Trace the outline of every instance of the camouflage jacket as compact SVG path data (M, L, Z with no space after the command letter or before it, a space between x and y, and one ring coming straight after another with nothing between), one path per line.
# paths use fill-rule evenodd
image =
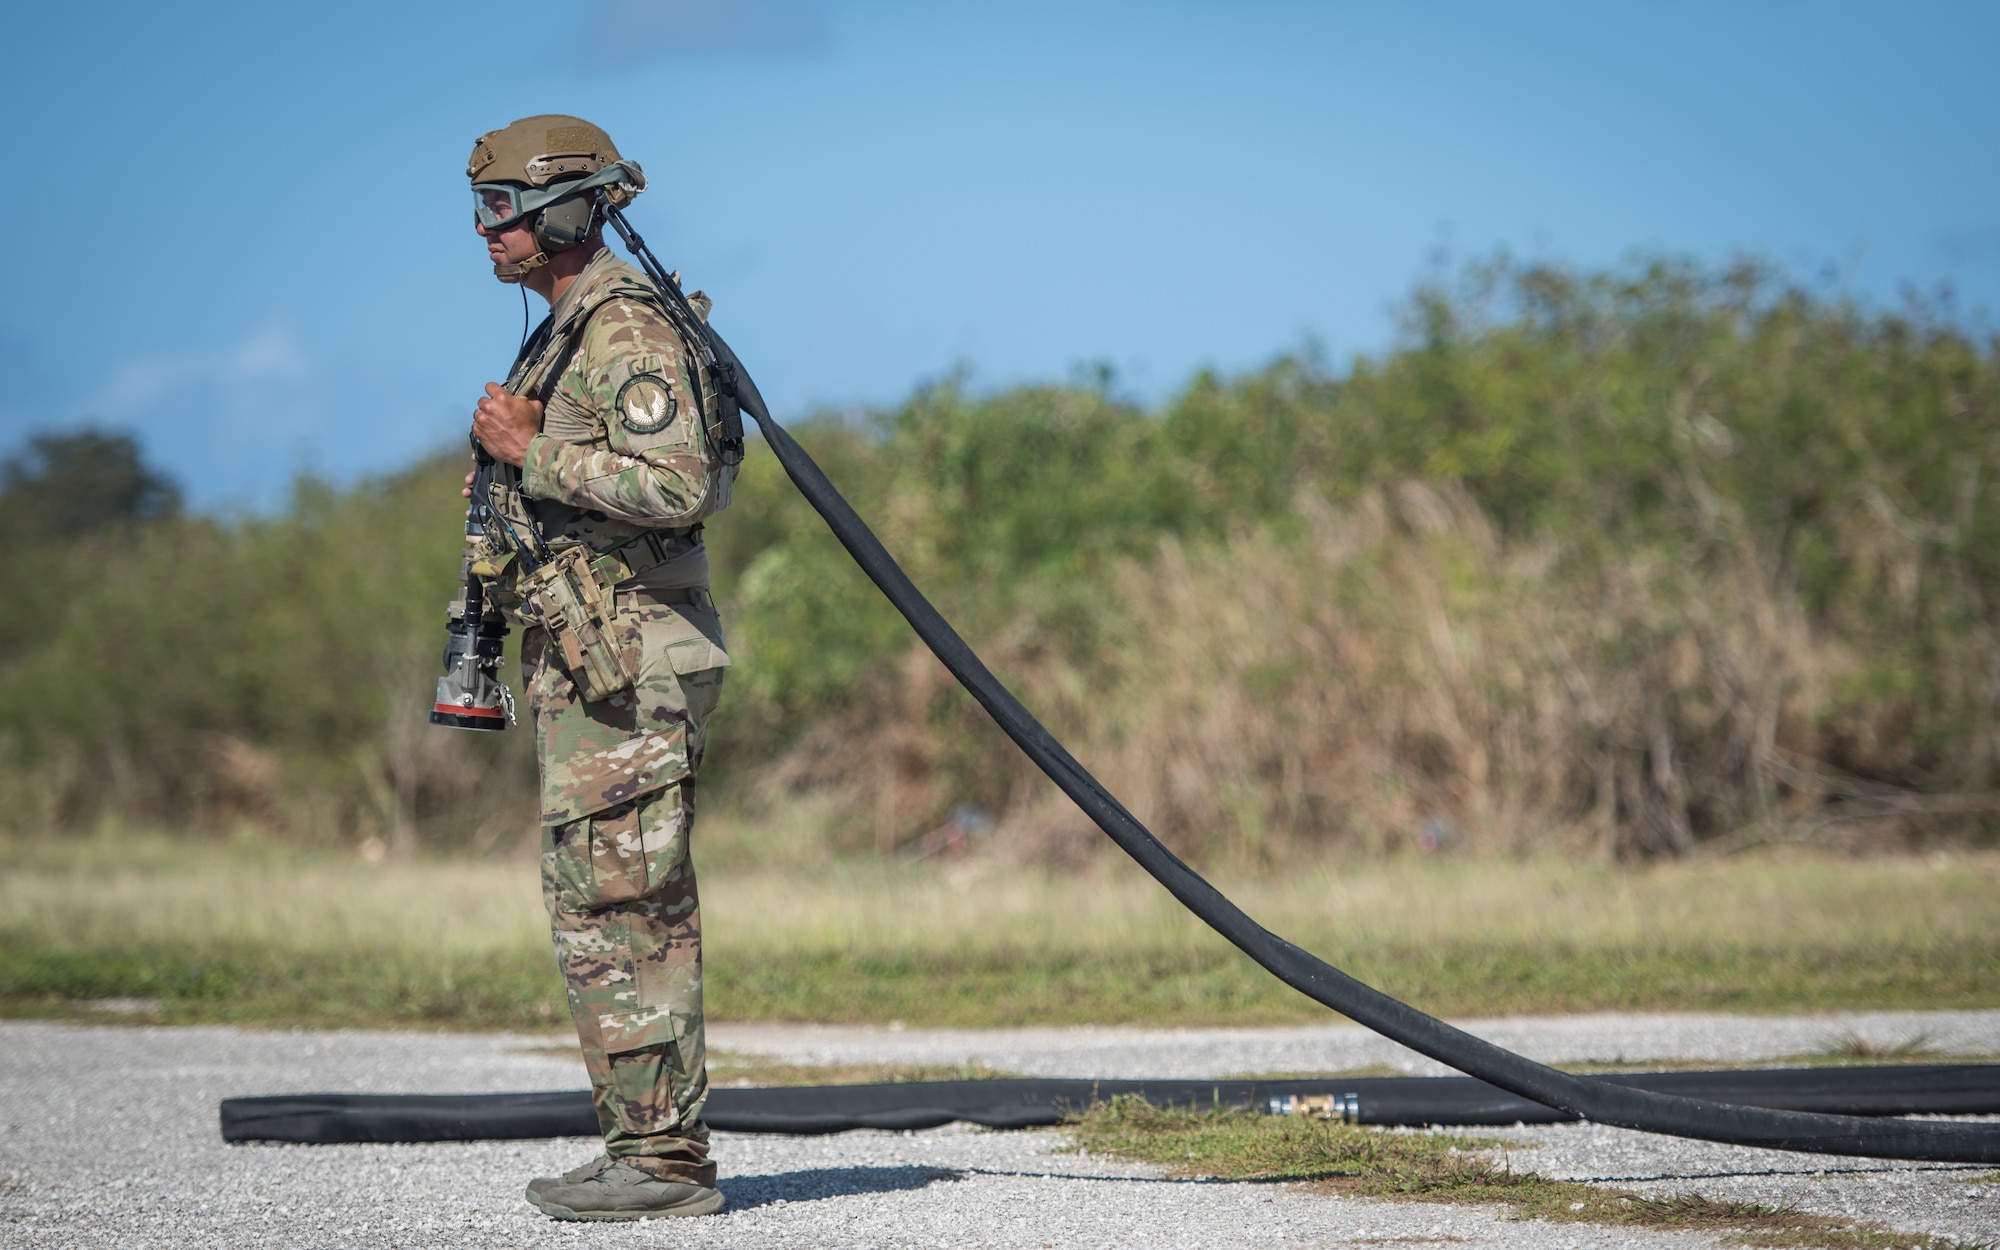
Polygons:
M735 467L724 463L708 429L715 391L693 343L665 312L645 277L606 249L593 258L552 309L507 380L508 391L546 397L542 431L529 444L517 487L498 481L492 501L497 510L520 523L533 520L552 550L580 543L600 552L621 551L646 567L626 584L654 589L706 586L709 572L698 525L729 502ZM487 548L471 551L476 571L499 575L503 601L517 573L497 535ZM705 317L709 301L698 292L688 300Z

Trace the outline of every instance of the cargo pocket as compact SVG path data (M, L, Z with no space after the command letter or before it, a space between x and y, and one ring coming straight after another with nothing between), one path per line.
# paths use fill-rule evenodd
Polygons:
M561 825L598 815L684 780L689 775L686 724L681 720L671 720L603 749L547 760L542 774L542 824Z
M610 1112L622 1131L636 1135L650 1135L676 1129L697 1118L702 1094L695 1077L706 1061L699 1012L670 1011L658 1006L619 1016L603 1016L598 1019L609 1075L606 1092Z
M606 1095L613 1118L622 1132L640 1137L663 1133L679 1126L678 1092L681 1082L675 1043L668 1041L608 1055L610 1078Z
M694 605L678 605L644 622L644 648L650 657L659 657L673 673L685 675L729 667L731 662L725 648L719 615L713 609Z
M687 815L683 789L689 777L685 725L674 724L657 732L639 735L613 748L577 756L548 767L544 779L544 868L559 906L565 911L583 911L644 898L670 877L686 853Z
M690 773L699 768L706 741L706 729L717 707L730 658L722 645L719 617L711 610L680 606L653 610L644 623L644 649L649 660L637 684L636 720L641 725L681 722L689 727L687 750Z

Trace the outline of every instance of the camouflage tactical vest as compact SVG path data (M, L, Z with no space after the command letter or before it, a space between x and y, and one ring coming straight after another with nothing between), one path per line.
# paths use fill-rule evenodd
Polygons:
M553 552L580 544L621 562L612 582L658 590L706 586L708 573L700 523L729 504L737 468L721 454L716 383L697 348L701 330L660 297L642 275L606 250L591 260L526 346L507 381L507 390L544 399L543 435L531 445L523 471L496 482L493 505L520 528L533 523ZM485 549L473 551L474 571L498 576L503 594L518 580L505 543L491 535ZM711 302L699 292L687 298L703 318Z

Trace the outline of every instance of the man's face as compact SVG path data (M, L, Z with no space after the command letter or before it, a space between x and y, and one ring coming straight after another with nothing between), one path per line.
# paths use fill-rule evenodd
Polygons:
M517 221L496 229L487 228L475 218L475 232L486 240L490 258L494 264L518 264L534 256L539 249L528 224L529 217L525 216Z

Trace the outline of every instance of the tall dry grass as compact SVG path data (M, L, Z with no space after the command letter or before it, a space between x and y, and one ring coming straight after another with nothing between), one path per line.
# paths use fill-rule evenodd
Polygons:
M1156 557L1117 563L1102 587L1108 618L1100 649L1077 655L1039 644L1032 609L981 649L1124 803L1185 855L1249 862L1291 862L1301 851L1548 851L1640 858L1790 841L1877 850L1980 829L1999 803L1987 792L1939 793L1874 782L1831 761L1889 774L1909 767L1892 718L1860 722L1842 700L1868 673L1851 640L1813 624L1802 602L1744 543L1696 566L1644 548L1608 565L1582 566L1551 535L1505 540L1465 490L1407 481L1338 509L1311 495L1294 501L1300 524L1288 535L1265 528L1214 544L1164 540ZM798 788L832 788L884 846L907 842L914 822L968 795L994 795L990 772L1007 777L998 801L1000 841L1028 860L1077 861L1104 844L1089 821L994 734L929 654L912 645L875 700L804 742L778 773ZM1970 638L1964 663L1991 663Z

